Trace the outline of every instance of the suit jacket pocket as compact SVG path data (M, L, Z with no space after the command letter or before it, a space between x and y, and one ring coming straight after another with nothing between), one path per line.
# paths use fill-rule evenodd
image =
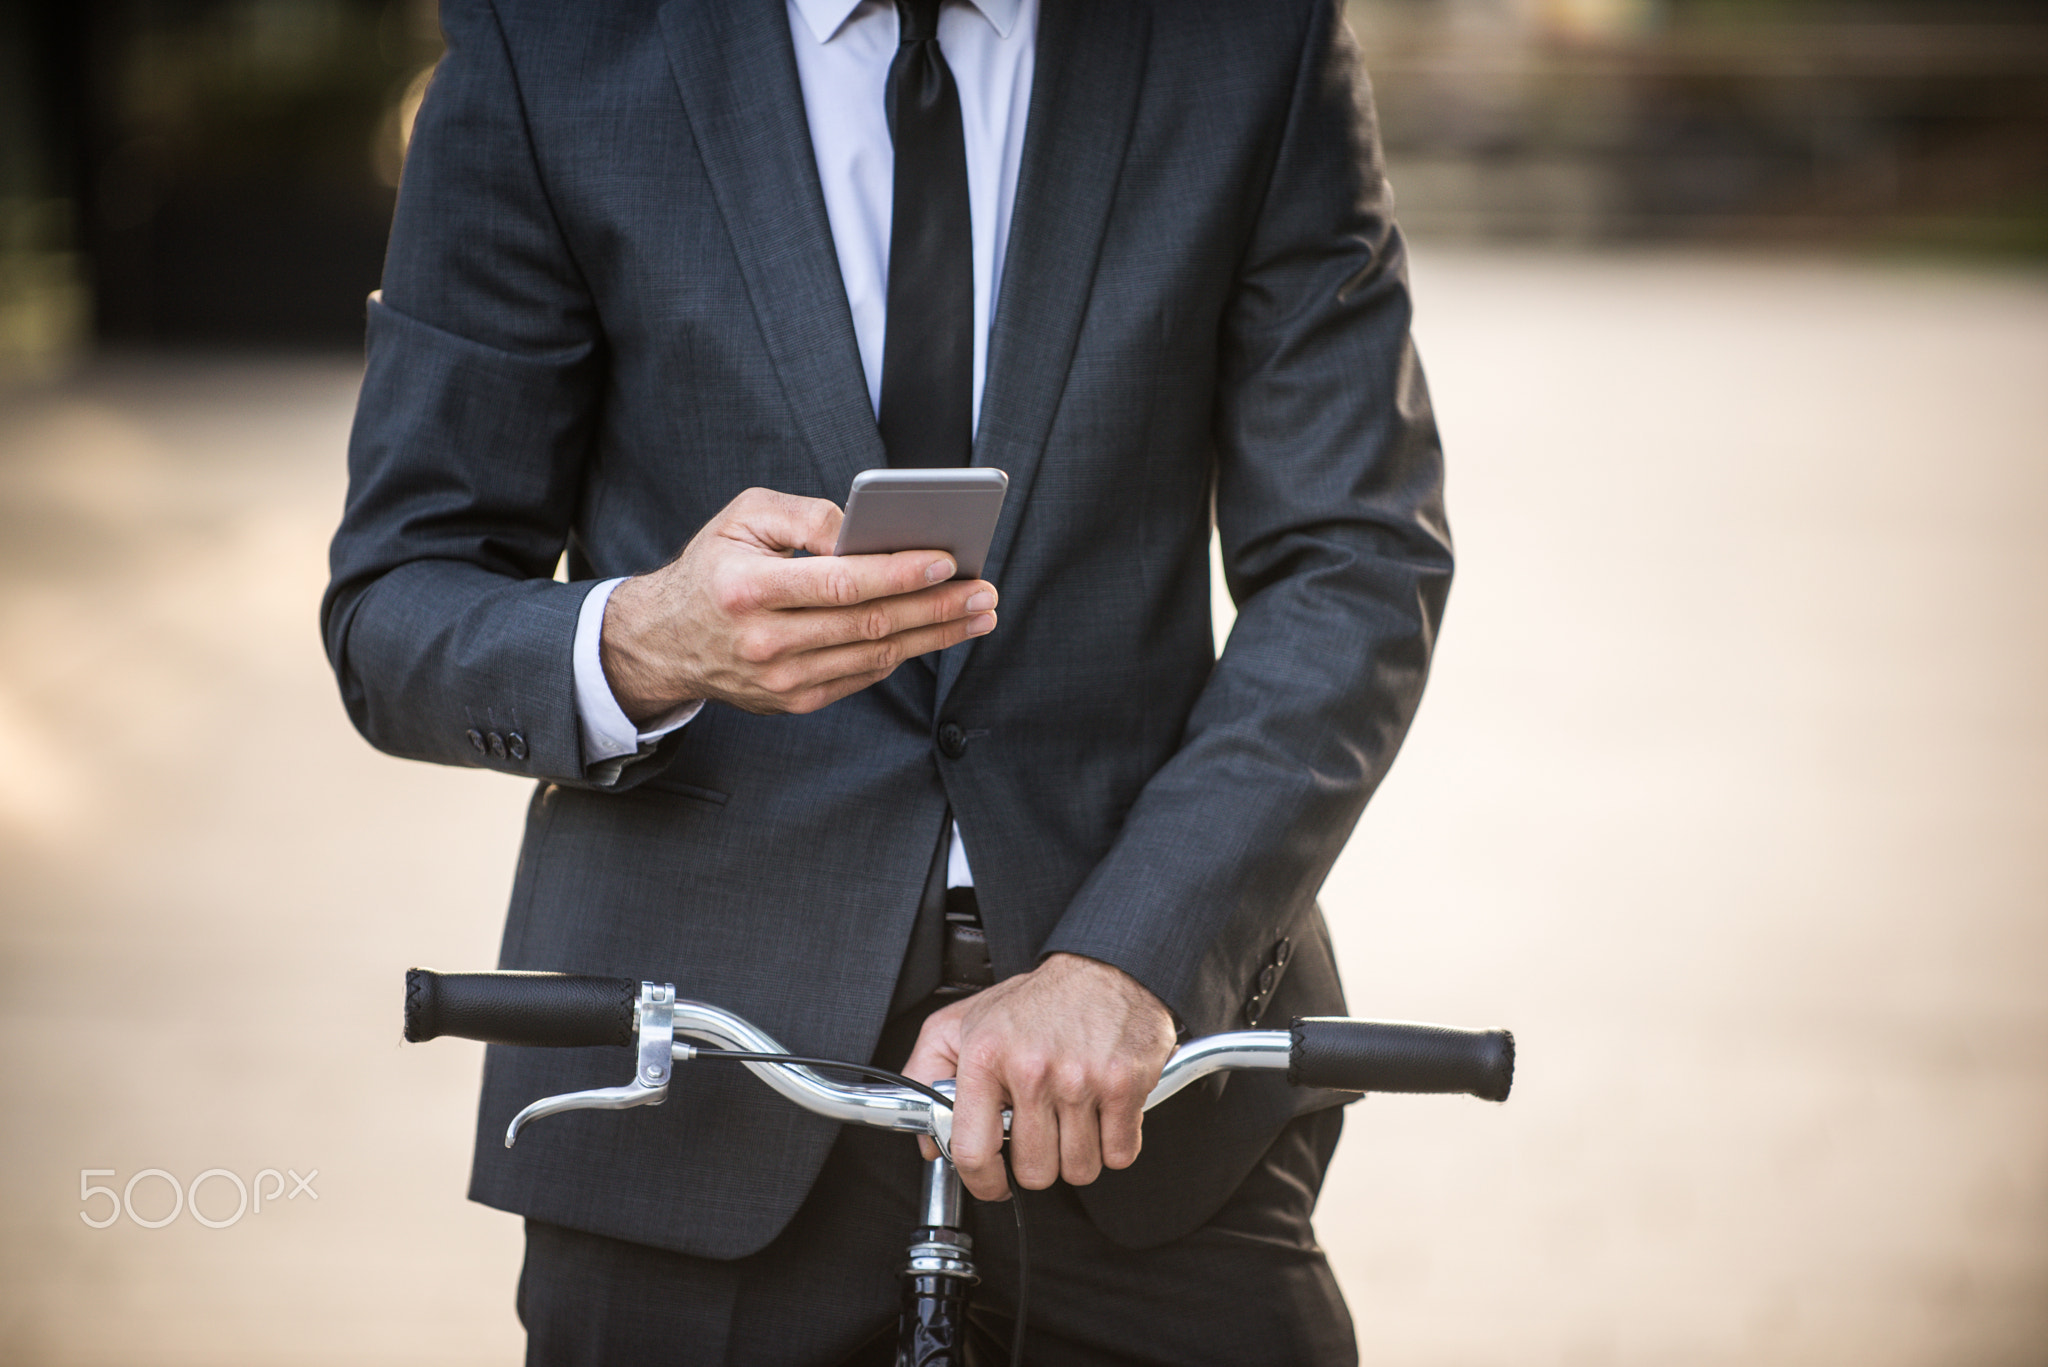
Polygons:
M689 783L674 777L663 775L649 779L640 785L638 791L653 791L682 797L715 809L722 809L728 801L729 796L726 792Z

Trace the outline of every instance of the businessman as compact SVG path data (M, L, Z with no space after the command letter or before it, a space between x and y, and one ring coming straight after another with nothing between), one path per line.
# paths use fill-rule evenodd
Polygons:
M1008 1162L1033 1223L1034 1362L1353 1361L1350 1320L1308 1223L1345 1099L1250 1073L1138 1110L1176 1038L1344 1009L1316 892L1413 718L1451 574L1436 433L1410 337L1405 268L1356 55L1332 0L613 0L445 0L447 51L417 120L369 345L322 628L351 718L383 750L537 779L503 941L502 966L658 979L755 1020L792 1048L960 1080L955 1155L974 1195L1006 1199L1000 1110L1014 1111ZM611 1051L490 1051L470 1194L528 1220L519 1302L532 1362L846 1362L887 1325L920 1156L909 1139L838 1128L788 1107L742 1074L685 1071L658 1112L565 1115L503 1150L504 1120L533 1097L617 1080ZM863 468L976 464L1008 470L1011 489L982 580L959 581L943 553L831 557L846 485ZM1015 1252L984 1208L978 1235L991 1323L1005 1315ZM1239 617L1219 657L1209 624L1211 526Z

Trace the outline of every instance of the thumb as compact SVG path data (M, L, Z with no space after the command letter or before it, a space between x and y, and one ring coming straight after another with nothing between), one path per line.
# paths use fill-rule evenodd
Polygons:
M901 1070L906 1077L928 1084L956 1076L958 1060L958 1015L950 1006L926 1019L910 1057ZM921 1155L927 1162L940 1156L936 1143L928 1136L919 1136Z
M960 1004L937 1011L925 1020L909 1058L901 1070L904 1075L916 1081L928 1084L955 1077L958 1069Z
M767 490L749 490L729 505L737 538L778 556L792 550L804 550L816 555L829 555L834 551L843 514L837 505L829 501Z

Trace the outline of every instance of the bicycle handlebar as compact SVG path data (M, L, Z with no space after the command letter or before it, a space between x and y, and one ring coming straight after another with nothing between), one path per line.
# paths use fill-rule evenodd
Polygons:
M684 1037L725 1049L774 1054L789 1052L765 1032L735 1014L704 1003L674 999L673 990L623 979L542 973L441 973L415 968L407 973L404 1038L413 1043L444 1036L534 1047L625 1045L639 1039L642 1056L633 1084L538 1100L519 1114L507 1133L508 1146L525 1122L568 1109L658 1104L666 1094L670 1061L687 1062L699 1053ZM1507 1030L1464 1030L1432 1025L1322 1017L1297 1019L1288 1030L1233 1032L1192 1040L1175 1049L1145 1104L1148 1110L1202 1077L1223 1070L1285 1070L1291 1083L1342 1090L1418 1093L1463 1093L1494 1101L1505 1101L1512 1084L1515 1043ZM748 1061L741 1065L795 1104L841 1122L930 1134L949 1145L951 1110L901 1086L839 1083L802 1064ZM935 1084L941 1093L951 1095L951 1081Z

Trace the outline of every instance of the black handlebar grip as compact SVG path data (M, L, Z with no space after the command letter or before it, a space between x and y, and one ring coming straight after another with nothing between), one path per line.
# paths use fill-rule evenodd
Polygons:
M1294 1019L1288 1080L1298 1085L1371 1092L1468 1094L1499 1103L1507 1098L1514 1078L1514 1040L1509 1030L1470 1030L1431 1025L1367 1021L1338 1017Z
M502 972L445 974L418 968L407 970L403 1039L412 1043L449 1035L497 1044L554 1047L632 1044L636 1040L633 1017L640 984L628 979L548 973Z

